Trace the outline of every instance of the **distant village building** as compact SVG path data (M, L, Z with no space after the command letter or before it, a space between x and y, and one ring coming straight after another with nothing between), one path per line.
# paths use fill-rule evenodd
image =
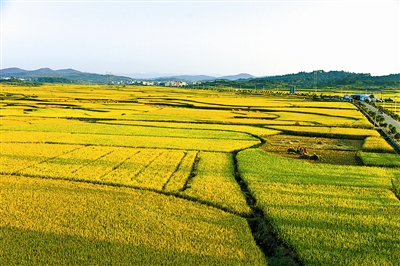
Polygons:
M351 97L349 95L345 95L344 94L343 101L351 101Z
M351 96L353 99L363 101L371 101L371 99L369 95L365 94L355 94Z
M188 84L187 82L183 81L167 81L166 83L165 81L165 86L170 87L178 87L187 86Z

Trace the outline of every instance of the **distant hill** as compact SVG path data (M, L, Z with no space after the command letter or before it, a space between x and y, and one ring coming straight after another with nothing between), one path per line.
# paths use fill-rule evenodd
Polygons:
M72 69L68 68L70 69L63 69L55 71L58 73L65 74L73 74L82 73L82 72Z
M55 74L58 72L56 71L55 71L49 68L42 68L35 70L29 72L32 74L47 74L45 75L50 74Z
M161 77L153 79L153 80L158 81L165 81L172 80L187 81L194 82L211 80L215 80L216 78L211 76L203 75L178 75L176 76L169 76Z
M320 70L315 72L300 72L296 74L290 74L278 76L265 77L258 80L262 80L287 83L295 86L302 87L313 87L315 82L318 87L334 86L345 85L352 85L367 86L379 85L383 82L388 85L392 85L399 84L400 80L400 74L393 74L385 76L372 76L368 73L355 73L343 71L331 71L327 72Z
M170 76L148 79L135 78L117 75L106 75L82 72L71 68L67 69L53 70L49 68L42 68L35 70L26 70L14 67L1 70L1 79L17 78L32 82L69 83L82 83L105 84L109 83L120 84L130 84L135 82L135 80L149 80L163 82L174 80L181 81L194 82L201 81L203 84L212 86L216 85L229 86L239 88L262 88L269 89L273 88L295 86L298 88L313 88L315 84L318 88L327 87L339 87L363 88L367 87L372 88L376 88L388 86L393 87L400 85L400 74L393 74L382 76L372 76L367 73L355 73L343 71L332 71L326 72L321 70L310 72L304 72L282 75L259 77L255 77L249 74L243 73L235 75L216 77L205 75L184 75Z
M104 75L92 73L87 73L72 69L71 68L67 69L54 70L49 68L42 68L35 70L26 70L18 68L7 68L1 70L1 78L11 78L11 77L24 79L30 81L39 82L50 81L66 83L96 83L103 84L113 82L131 83L135 80L149 80L162 82L174 80L191 82L221 80L229 80L231 81L255 78L255 77L249 74L243 73L235 75L216 77L205 75L187 75L165 76L148 78L152 76L157 75L157 73L139 74L125 74L130 76L129 77L116 75ZM139 77L134 78L135 75Z
M342 71L331 71L327 72L320 70L315 72L302 72L291 74L272 76L244 79L239 79L234 81L228 80L221 80L207 81L204 85L215 86L227 86L239 88L254 88L258 89L287 88L291 86L295 86L298 88L313 88L315 85L317 88L330 87L346 87L354 89L377 88L388 86L395 87L400 85L400 74L392 74L384 76L372 76L367 73L354 73Z
M35 70L30 71L17 68L7 68L1 70L1 78L11 78L11 77L24 79L28 81L37 82L44 82L77 83L86 83L105 84L113 82L114 83L130 83L134 80L132 78L120 76L112 75L104 75L92 73L87 73L72 69L67 69L53 70L49 68L42 68Z
M13 67L15 68L10 68L2 69L1 71L1 75L2 77L5 76L12 74L16 74L25 72L27 71L19 68L17 68Z
M241 73L241 74L225 76L220 77L217 79L233 80L248 79L255 78L255 77L249 74L245 73Z
M160 77L165 76L165 75L155 72L148 72L146 73L117 73L116 75L120 76L124 76L132 78L138 80L149 80L156 79Z
M242 73L241 74L225 76L217 77L205 75L187 75L169 76L156 78L153 80L159 81L172 80L170 79L177 80L194 82L203 81L222 80L231 80L233 81L243 79L256 78L250 74Z

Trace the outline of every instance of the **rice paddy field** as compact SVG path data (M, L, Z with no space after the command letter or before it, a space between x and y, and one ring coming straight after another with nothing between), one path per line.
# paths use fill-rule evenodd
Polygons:
M294 95L246 95L228 91L177 89L150 86L60 85L29 87L2 85L0 97L1 154L0 185L0 265L215 265L397 265L400 260L400 157L355 106L346 102L317 102ZM307 155L296 152L307 147Z

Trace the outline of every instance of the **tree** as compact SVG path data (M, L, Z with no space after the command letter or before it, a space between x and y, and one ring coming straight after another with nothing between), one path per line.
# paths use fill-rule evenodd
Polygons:
M396 127L390 124L389 126L389 130L392 135L396 135L394 134L398 133L398 131Z

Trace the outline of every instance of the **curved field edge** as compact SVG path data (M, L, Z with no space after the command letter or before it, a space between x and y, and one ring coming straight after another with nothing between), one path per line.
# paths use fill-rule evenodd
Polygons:
M76 134L53 132L36 132L14 131L4 131L2 134L2 143L42 143L65 144L89 145L123 147L140 148L157 148L168 149L191 150L217 151L220 152L229 152L240 149L248 148L260 143L259 139L253 137L249 140L219 139L206 139L171 137L141 136L130 136L90 134Z
M57 123L45 124L16 125L2 126L2 131L14 131L37 132L49 132L60 133L102 135L141 136L166 137L195 138L202 139L222 139L245 140L252 140L251 136L238 132L232 132L227 130L199 129L191 128L193 129L186 128L183 130L178 128L166 127L160 127L132 124L130 125L124 124L90 123L85 122L75 123L65 123L65 120L62 120Z
M270 220L275 231L280 239L295 250L302 262L307 265L396 265L400 259L400 202L396 197L391 189L391 180L399 176L400 172L395 169L386 169L369 167L331 166L322 165L318 167L291 159L274 156L257 149L250 149L238 153L238 168L242 177L266 217Z
M0 209L2 214L0 218L0 264L7 265L18 263L55 264L141 264L186 265L191 264L234 265L238 264L259 265L266 265L264 256L254 242L246 219L206 206L174 197L158 194L151 192L89 184L2 175L0 179L2 203Z
M119 125L139 125L148 127L159 128L169 128L192 129L196 129L222 131L226 131L247 133L261 136L262 135L272 135L281 132L276 130L266 128L261 126L253 125L232 125L221 123L204 123L182 122L163 122L141 121L123 121L119 120L117 121L102 121L96 123Z
M316 136L337 138L360 139L364 139L371 136L376 137L380 136L376 130L359 128L336 127L316 126L315 127L309 126L268 126L268 128L280 131L286 134L292 135L307 136Z

